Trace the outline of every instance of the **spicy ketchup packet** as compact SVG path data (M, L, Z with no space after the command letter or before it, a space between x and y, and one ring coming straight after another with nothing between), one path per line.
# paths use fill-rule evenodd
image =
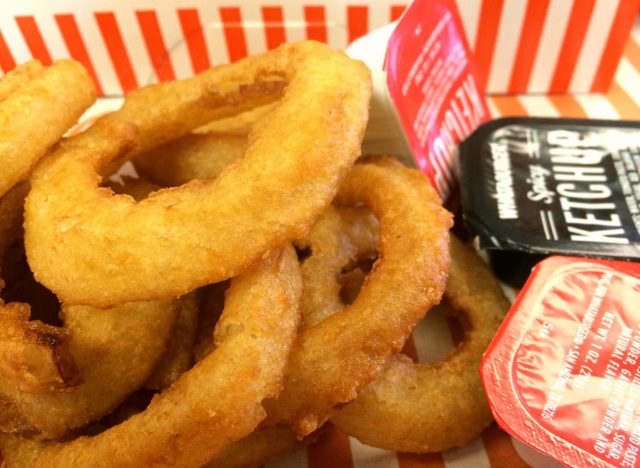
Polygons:
M626 467L640 466L640 263L586 259L556 256L547 258L536 266L484 357L481 368L481 374L489 402L496 420L502 428L521 441L569 466Z

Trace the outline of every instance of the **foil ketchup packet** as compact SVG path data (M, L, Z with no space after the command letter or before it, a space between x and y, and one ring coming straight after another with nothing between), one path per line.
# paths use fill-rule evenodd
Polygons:
M576 467L597 466L640 467L640 263L553 256L537 265L484 356L481 373L490 406L499 425L513 436L531 447L568 465Z
M462 201L465 224L479 239L480 247L488 250L491 263L500 279L514 286L521 286L535 263L550 254L572 255L627 260L640 260L640 122L630 122L566 119L522 118L507 118L493 121L479 127L460 147Z

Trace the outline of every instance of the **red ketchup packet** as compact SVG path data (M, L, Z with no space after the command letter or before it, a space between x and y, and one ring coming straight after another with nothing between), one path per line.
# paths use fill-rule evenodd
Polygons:
M418 166L428 177L443 199L447 199L457 185L455 173L457 166L456 145L489 117L487 105L474 75L469 49L454 0L414 0L401 17L389 40L385 64L388 89Z
M640 263L586 259L556 256L548 258L536 266L484 357L481 369L482 378L493 413L500 426L519 440L569 466L626 467L640 466Z

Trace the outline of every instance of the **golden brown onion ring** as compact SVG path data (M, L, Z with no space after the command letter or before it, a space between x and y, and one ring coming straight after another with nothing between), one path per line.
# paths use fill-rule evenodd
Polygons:
M411 452L437 452L464 445L479 435L492 419L478 370L482 356L509 308L509 303L486 264L469 248L452 236L451 241L451 268L444 296L468 326L465 340L441 362L416 364L404 355L396 355L390 360L377 378L360 392L357 399L334 414L331 421L342 430L366 444L396 451Z
M37 279L66 302L104 307L127 301L180 296L204 285L233 277L271 249L304 235L333 197L340 182L358 155L367 117L371 85L367 67L319 43L303 42L282 46L270 52L216 68L190 80L151 86L130 93L120 111L104 117L83 133L67 140L31 177L32 188L25 207L26 244L29 261ZM109 189L97 189L98 171L111 161L151 149L183 135L206 122L256 106L282 93L280 104L253 126L245 156L214 180L194 181L184 186L158 191L139 203L126 196L114 196Z
M111 466L199 466L209 461L234 441L250 434L266 415L261 403L266 398L275 396L281 389L283 372L299 321L300 272L295 253L290 246L274 253L233 279L227 293L224 311L215 331L216 350L183 375L168 389L153 399L146 410L96 436L80 437L68 442L36 442L14 436L0 436L0 449L9 466L99 466L107 463Z
M95 91L93 83L87 72L79 63L69 60L61 60L46 69L36 62L29 62L16 68L0 80L0 159L0 197L16 184L26 178L34 166L77 120L81 115L95 100Z
M406 168L390 158L382 158L373 162L356 164L341 185L335 203L350 206L365 205L377 216L380 225L379 260L375 263L358 296L351 305L320 322L301 331L295 343L285 377L285 386L278 398L267 406L269 414L268 423L290 422L299 437L310 433L327 420L336 405L350 401L357 396L357 392L374 378L384 365L389 356L399 351L415 326L429 308L439 302L445 287L449 261L448 232L451 225L451 215L442 208L439 197L419 171Z

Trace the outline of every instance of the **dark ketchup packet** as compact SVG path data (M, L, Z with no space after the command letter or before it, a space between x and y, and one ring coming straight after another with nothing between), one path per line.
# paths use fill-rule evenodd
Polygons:
M461 195L464 221L468 229L479 238L480 247L488 250L490 261L498 277L508 284L518 287L524 283L533 265L550 254L560 254L626 260L640 260L640 122L629 122L577 119L527 118L505 118L492 121L479 127L460 147Z
M484 356L480 371L490 406L497 422L506 431L527 445L572 467L640 467L640 263L554 256L540 262L523 288Z

